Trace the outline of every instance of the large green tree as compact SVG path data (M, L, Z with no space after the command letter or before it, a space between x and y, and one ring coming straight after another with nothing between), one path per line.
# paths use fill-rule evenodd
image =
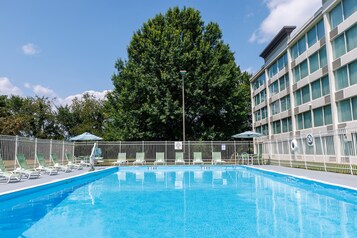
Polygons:
M9 97L5 96L0 96L0 134L13 135L17 135L41 138L61 138L56 121L56 116L52 106L53 102L47 98L43 97L27 97L25 98L17 96L13 96Z
M71 105L59 106L57 112L57 119L61 129L61 133L65 139L85 132L89 132L95 134L99 136L103 136L104 110L104 104L103 100L95 98L96 97L87 93L81 98L77 98L73 99Z
M218 25L211 22L205 25L198 11L191 8L180 9L176 7L168 10L165 15L160 14L149 20L134 34L128 48L128 61L117 60L115 67L117 71L112 78L114 89L109 95L107 105L110 119L106 125L106 135L108 139L131 140L182 140L182 82L184 77L185 105L186 140L210 140L229 139L232 134L249 128L250 95L249 90L249 75L241 72L228 45L223 42L222 33ZM180 70L187 70L186 75L180 75Z

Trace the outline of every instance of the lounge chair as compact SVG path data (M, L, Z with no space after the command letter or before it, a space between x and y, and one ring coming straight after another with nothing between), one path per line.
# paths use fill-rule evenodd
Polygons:
M51 153L50 158L52 161L54 165L54 167L61 171L67 172L71 172L71 167L67 165L60 164L58 158L56 154L52 154Z
M137 152L136 154L136 158L134 162L133 161L133 165L139 164L143 165L146 164L145 157L145 153L143 152Z
M36 169L35 167L36 170L42 172L42 171L49 174L49 175L53 175L58 174L58 169L52 166L47 166L46 163L45 159L43 154L37 154L36 157L36 159L39 165Z
M5 180L7 183L12 182L17 182L21 180L21 174L14 171L11 172L7 170L2 159L1 153L0 155L0 181L3 180Z
M117 161L113 162L113 165L116 165L127 164L128 162L126 158L126 153L118 153Z
M175 155L175 165L178 164L183 163L181 164L185 164L185 161L183 157L183 152L176 152Z
M19 168L14 171L18 172L21 173L21 174L26 176L29 179L35 178L39 178L40 174L40 172L34 169L31 169L28 165L25 157L23 153L22 155L21 153L16 155L16 159L19 166Z
M221 156L221 152L212 152L212 166L214 163L214 165L226 163L226 162L222 160Z
M163 152L156 152L156 160L154 161L154 165L160 164L160 163L164 165L166 164L165 157L165 153Z
M194 152L193 164L204 164L204 163L202 159L202 152Z
M67 165L72 169L74 168L79 170L83 169L83 166L85 165L78 163L76 163L73 155L71 154L73 153L65 153L65 158L66 158L68 162Z

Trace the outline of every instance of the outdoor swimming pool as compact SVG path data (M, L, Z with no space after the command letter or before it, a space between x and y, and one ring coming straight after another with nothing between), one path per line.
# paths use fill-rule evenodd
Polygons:
M325 237L356 237L357 223L357 191L334 188L315 183L306 183L292 177L263 172L242 167L213 166L209 167L169 167L120 167L119 171L82 186L67 187L50 193L43 191L37 194L0 202L0 223L1 237L167 237Z

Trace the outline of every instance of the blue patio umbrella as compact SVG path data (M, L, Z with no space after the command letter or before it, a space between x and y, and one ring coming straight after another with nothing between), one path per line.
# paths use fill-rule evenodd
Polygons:
M87 132L84 133L79 135L78 135L74 137L70 138L70 141L94 141L103 140L103 138L97 136Z

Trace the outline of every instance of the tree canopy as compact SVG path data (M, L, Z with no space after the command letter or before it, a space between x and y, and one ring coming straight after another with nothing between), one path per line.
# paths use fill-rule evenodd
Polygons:
M184 80L186 140L212 140L229 139L232 134L249 128L250 101L249 80L249 74L241 72L235 62L233 53L222 39L222 33L218 25L211 22L205 25L198 11L191 8L180 9L176 7L168 10L165 15L159 14L144 23L140 29L135 32L128 47L128 60L118 59L115 65L116 71L112 77L114 89L108 96L107 106L109 119L106 124L106 138L116 140L182 140L182 86ZM180 70L186 70L186 75L180 75Z

